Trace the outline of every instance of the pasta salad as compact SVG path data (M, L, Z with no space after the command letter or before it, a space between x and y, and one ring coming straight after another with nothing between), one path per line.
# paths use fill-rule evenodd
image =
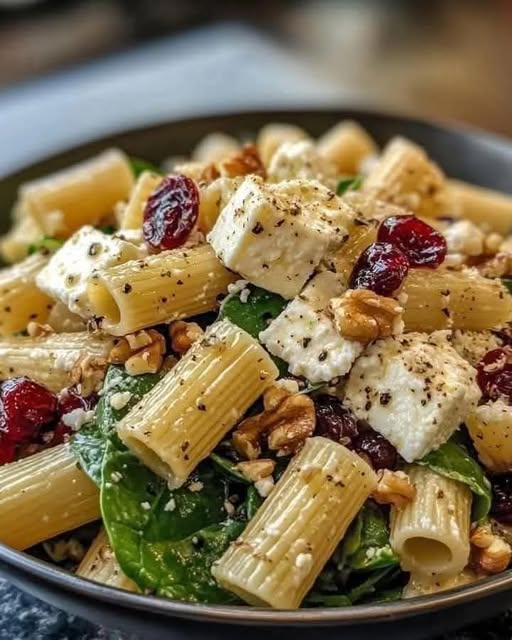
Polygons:
M159 168L112 148L76 166L20 186L11 231L0 240L4 266L0 277L0 542L63 565L85 578L122 589L192 602L239 604L287 609L388 601L447 589L507 570L512 558L512 237L512 198L445 177L441 168L416 143L397 136L380 151L370 135L355 122L343 121L316 140L295 125L269 124L246 144L221 132L206 136L186 159L169 158Z

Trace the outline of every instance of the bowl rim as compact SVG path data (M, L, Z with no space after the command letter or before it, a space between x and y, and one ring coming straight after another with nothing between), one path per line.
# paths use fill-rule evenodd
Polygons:
M180 619L236 625L319 626L362 624L396 621L450 608L499 594L512 588L512 570L446 591L388 603L363 604L337 608L331 607L291 610L281 610L243 606L199 604L125 591L85 579L56 566L0 543L0 574L3 563L23 574L32 576L60 590L103 603ZM512 141L504 136L472 126L439 119L428 119L386 110L359 108L351 105L346 108L342 106L241 110L165 120L147 125L115 131L53 153L0 177L0 180L15 179L18 174L65 154L76 152L103 143L107 145L120 136L135 136L172 126L220 120L234 120L238 117L255 117L293 120L298 115L330 115L354 119L362 116L382 120L396 120L434 129L442 133L461 135L509 148L512 156Z

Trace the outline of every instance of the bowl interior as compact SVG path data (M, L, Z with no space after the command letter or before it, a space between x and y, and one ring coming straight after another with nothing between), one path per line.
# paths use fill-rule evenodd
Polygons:
M400 117L355 110L316 110L243 113L208 117L161 124L143 129L119 133L81 146L40 161L0 181L0 232L9 228L8 212L15 199L17 188L21 183L84 159L109 146L119 146L131 155L158 162L169 156L188 154L193 146L207 133L219 130L248 138L267 122L290 122L303 127L313 135L319 135L341 119L350 118L362 124L381 145L394 135L403 135L423 145L449 176L512 193L512 142L475 130L446 126ZM508 573L454 591L391 604L365 605L342 609L322 609L281 612L255 609L188 604L117 591L76 577L24 554L0 545L0 568L22 584L45 583L54 589L108 605L118 605L126 608L166 616L240 624L345 624L394 620L458 606L462 603L496 596L512 588L512 577Z

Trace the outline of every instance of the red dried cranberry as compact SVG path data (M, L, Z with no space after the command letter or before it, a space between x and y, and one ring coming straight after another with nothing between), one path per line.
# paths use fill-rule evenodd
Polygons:
M314 398L316 417L316 434L346 445L350 446L353 440L358 434L358 429L357 420L353 413L347 408L343 406L340 400L332 395L322 394Z
M86 411L92 409L97 402L97 398L96 394L86 397L80 395L75 388L71 387L62 391L58 397L58 411L60 416L67 414L76 409L82 409Z
M494 400L500 397L504 397L512 401L512 347L507 346L489 351L477 365L477 381L481 389L484 396Z
M161 250L176 248L184 244L192 231L198 217L199 205L199 192L193 180L183 175L172 175L166 177L148 199L144 210L143 233L146 242L154 248Z
M491 515L498 520L504 523L512 524L512 474L506 474L502 475L498 475L491 478L492 492L492 500Z
M385 439L382 435L370 429L361 433L354 443L354 449L359 454L364 454L369 460L374 469L393 469L397 461L397 454L396 450L390 442Z
M400 250L389 243L378 242L370 245L359 257L354 266L350 279L350 287L369 289L380 295L388 296L395 292L401 285L408 271L409 264L407 258Z
M16 444L8 440L0 434L0 466L7 463L14 461L16 452Z
M54 394L41 385L23 377L19 377L4 382L0 388L1 411L0 416L0 430L9 441L16 443L35 438L42 427L54 421L57 415L57 399Z
M436 268L443 262L447 251L447 244L444 236L429 225L413 215L404 215L402 216L392 216L383 220L378 230L377 241L390 243L401 250L408 258L410 266L419 267Z
M56 426L53 432L49 432L50 438L48 439L47 446L51 447L56 445L61 444L66 441L72 432L71 428L60 421Z

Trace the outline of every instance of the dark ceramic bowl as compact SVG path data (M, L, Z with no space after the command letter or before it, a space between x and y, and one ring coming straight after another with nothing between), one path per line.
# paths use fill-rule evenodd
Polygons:
M296 640L309 639L316 632L327 640L335 638L367 638L390 637L411 639L431 636L494 614L512 604L512 573L508 572L453 591L387 604L325 609L282 611L237 607L195 605L120 591L87 581L24 554L0 545L0 572L26 591L44 600L103 625L140 634L143 639L155 638L228 640L242 637L251 639L292 637ZM512 143L479 131L445 126L404 118L358 111L330 110L245 113L172 122L119 134L81 146L38 163L4 179L0 184L0 210L7 211L14 200L17 188L20 183L83 159L110 145L120 146L130 154L157 162L170 155L187 154L195 143L208 132L219 130L243 135L249 134L270 121L293 122L318 135L343 118L356 119L382 144L395 134L405 135L423 145L450 176L508 192L512 192ZM5 217L1 222L5 230L9 223Z

